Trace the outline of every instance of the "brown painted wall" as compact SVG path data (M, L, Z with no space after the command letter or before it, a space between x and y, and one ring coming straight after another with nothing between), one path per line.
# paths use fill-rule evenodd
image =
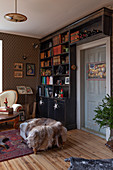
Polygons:
M22 85L29 86L33 89L34 95L29 95L28 98L27 97L29 103L32 103L35 99L36 89L38 82L38 63L39 48L34 49L32 43L38 43L39 45L39 40L35 38L26 37L22 36L14 35L10 34L0 33L0 40L3 40L3 90L14 89L16 89L16 86L20 86ZM19 62L24 64L24 68L23 70L24 74L23 78L14 78L14 68L13 64L16 62ZM35 65L35 76L26 76L26 63L34 63ZM25 101L24 95L19 95L19 99L18 102L20 103L24 103ZM27 57L27 59L25 60L21 57L25 54Z

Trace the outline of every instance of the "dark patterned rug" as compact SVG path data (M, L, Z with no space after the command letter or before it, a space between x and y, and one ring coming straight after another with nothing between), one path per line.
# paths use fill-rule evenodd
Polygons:
M0 132L0 138L4 136L9 139L5 140L7 141L3 141L5 142L5 145L7 149L4 148L0 146L0 161L10 160L8 159L10 159L19 157L33 153L33 150L27 147L29 146L25 145L27 144L21 143L21 138L19 134L19 130L7 130L9 131Z
M64 160L67 161L65 162L70 161L70 166L68 170L113 170L113 159L108 159L96 160L92 160L80 158L78 158L71 157Z

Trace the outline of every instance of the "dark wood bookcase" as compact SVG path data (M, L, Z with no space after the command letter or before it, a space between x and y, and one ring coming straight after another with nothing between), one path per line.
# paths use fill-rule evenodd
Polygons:
M76 127L76 71L76 46L85 43L93 41L102 38L106 36L111 36L112 32L112 11L106 8L103 8L71 24L66 27L61 29L56 32L45 37L41 40L40 47L40 84L37 89L37 117L46 117L54 119L60 121L69 129L77 128Z

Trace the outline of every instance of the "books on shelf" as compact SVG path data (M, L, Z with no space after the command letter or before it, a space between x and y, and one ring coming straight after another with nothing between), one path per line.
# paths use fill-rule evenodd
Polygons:
M69 63L69 56L66 56L66 63Z
M41 63L41 67L44 67L45 66L45 62L43 60Z
M45 97L53 97L53 93L52 88L48 86L49 87L45 87Z
M42 84L47 85L53 85L53 77L52 76L48 77L49 76L45 77L42 77Z
M69 32L65 33L67 34L62 35L62 43L69 41Z
M45 57L44 51L42 54L41 52L40 58L42 59L46 58Z
M53 47L53 55L56 55L61 54L62 50L62 46L61 45L57 45L59 46Z
M57 57L53 57L53 65L59 65L61 63L60 58L60 56L55 56Z
M78 41L79 41L79 33L81 32L77 31L73 33L71 33L71 38L70 36L71 42L72 43Z
M54 37L53 38L53 46L57 45L61 43L61 34L58 35Z

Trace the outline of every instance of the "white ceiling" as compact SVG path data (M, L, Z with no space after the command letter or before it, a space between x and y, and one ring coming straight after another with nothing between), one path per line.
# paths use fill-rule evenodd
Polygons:
M27 36L38 38L41 38L65 26L88 14L102 7L106 7L111 6L109 7L113 8L113 0L17 0L17 12L26 15L28 19L26 22L20 23L16 23L8 21L3 18L6 13L10 13L15 11L15 0L0 0L0 32L22 35Z

